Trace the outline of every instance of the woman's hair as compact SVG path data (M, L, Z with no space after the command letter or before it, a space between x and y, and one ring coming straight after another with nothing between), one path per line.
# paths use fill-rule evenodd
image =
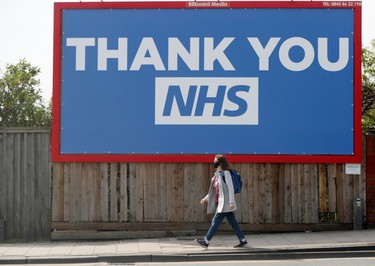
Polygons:
M215 154L215 157L219 162L221 166L222 169L225 170L230 170L231 168L230 164L226 158L225 155L221 154L217 154L216 156Z

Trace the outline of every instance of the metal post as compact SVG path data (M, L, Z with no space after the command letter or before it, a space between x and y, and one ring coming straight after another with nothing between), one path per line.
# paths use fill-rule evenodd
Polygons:
M363 216L363 206L362 199L358 197L359 198L354 199L353 206L354 204L354 230L362 230L363 228L362 218Z

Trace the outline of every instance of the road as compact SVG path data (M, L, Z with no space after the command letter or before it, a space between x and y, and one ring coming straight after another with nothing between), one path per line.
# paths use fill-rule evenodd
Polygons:
M368 258L340 258L318 259L294 260L268 260L234 261L226 261L220 262L216 261L208 262L194 262L172 263L136 263L133 265L140 266L172 266L170 265L186 266L203 265L208 266L212 265L225 266L245 266L284 266L354 266L375 266L375 258L370 257Z
M362 258L339 258L317 259L289 260L257 260L235 261L214 261L182 262L169 262L131 263L126 263L122 264L120 263L112 264L101 262L103 263L89 263L77 264L83 266L109 266L113 265L118 266L182 266L195 266L199 265L206 266L245 266L243 265L250 266L354 266L375 266L375 257L364 257ZM78 265L73 263L71 264L59 264L59 266L65 266ZM55 264L43 264L44 266L53 265L55 266ZM32 266L37 264L27 264Z

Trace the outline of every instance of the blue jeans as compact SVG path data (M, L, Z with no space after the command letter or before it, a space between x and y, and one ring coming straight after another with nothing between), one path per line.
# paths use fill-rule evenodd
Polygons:
M245 239L245 237L241 229L240 228L238 223L235 218L234 212L220 213L216 212L214 216L210 227L207 233L206 238L209 242L211 240L219 226L222 222L224 218L225 217L237 236L240 241L244 239Z

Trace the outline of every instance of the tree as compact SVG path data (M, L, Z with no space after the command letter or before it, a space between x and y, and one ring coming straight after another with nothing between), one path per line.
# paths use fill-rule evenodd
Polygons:
M39 68L32 65L23 59L18 64L7 64L5 72L2 74L0 71L0 127L24 127L47 126L51 126L51 107L44 104L40 89L38 88L40 81L37 77L40 72Z
M372 40L371 44L369 48L362 48L362 65L363 69L362 78L362 123L363 131L367 131L375 128L375 40Z

